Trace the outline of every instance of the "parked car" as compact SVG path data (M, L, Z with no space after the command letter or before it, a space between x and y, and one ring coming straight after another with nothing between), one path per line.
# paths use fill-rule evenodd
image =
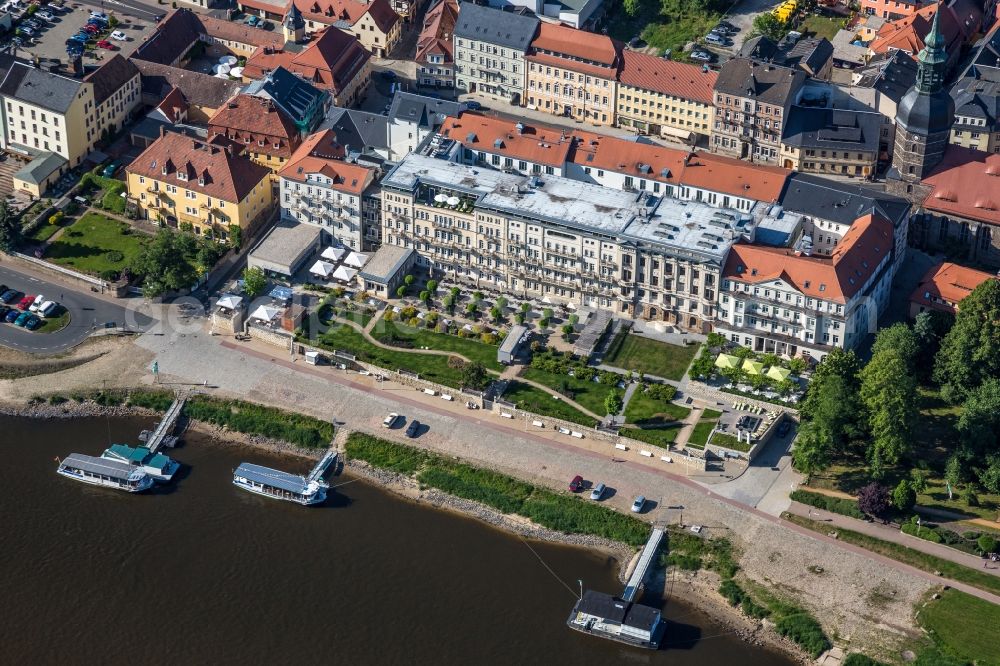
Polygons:
M699 50L693 50L690 55L691 59L700 61L705 62L712 62L714 59L714 55L710 52Z
M108 23L93 17L87 21L86 25L92 25L100 29L103 29L107 27Z
M91 35L96 34L101 31L99 27L91 24L87 24L81 28L81 30Z
M115 160L103 168L102 174L105 178L109 178L113 177L118 170L122 164L120 160ZM98 44L100 47L100 42Z
M260 18L256 15L252 15L247 18L246 23L248 25L251 27L255 27L260 22Z
M705 38L705 41L711 44L721 46L727 46L730 42L730 40L724 36L713 33L709 33Z
M90 11L90 18L94 19L94 18L108 22L109 18L108 15L102 12L94 11Z
M9 289L0 294L0 299L6 304L10 304L16 299L19 292L13 289Z
M9 290L8 289L7 285L3 284L0 284L0 294L2 294Z
M23 311L26 311L34 301L35 297L34 295L24 295L20 300L18 304L18 308Z
M383 426L386 428L392 428L396 424L400 417L399 413L392 412L386 416L383 422Z
M39 308L45 301L44 295L40 294L34 297L34 299L29 306L28 310L32 312L36 312Z
M49 11L45 10L39 11L34 15L46 21L50 22L54 21L55 16Z
M4 317L4 321L8 323L12 323L22 314L19 310L15 309L10 309Z
M571 481L569 485L569 490L575 493L580 491L583 487L583 482L584 480L582 476L576 475Z
M25 324L25 328L28 330L33 331L39 328L44 322L36 315L30 315Z
M468 110L477 111L481 109L483 105L477 101L472 100L466 102L466 106Z
M82 33L78 33L69 38L66 42L75 42L82 45L89 41L90 37L88 33L84 32Z
M42 25L38 20L32 19L27 19L21 22L21 26L26 26L36 30L41 29Z
M28 37L33 37L35 33L30 27L25 26L17 28L18 34Z
M106 40L101 40L97 42L97 47L108 50L115 50L117 47L110 42Z
M58 303L51 301L46 301L38 308L37 312L41 317L47 318L56 312L58 308Z
M14 325L20 327L24 327L29 318L33 316L30 312L21 312L14 321Z
M406 436L410 438L415 438L419 432L421 426L420 422L415 419L411 420L405 432Z
M606 488L605 484L602 482L595 485L592 490L590 494L590 499L595 501L599 501L603 498Z
M11 309L9 306L5 305L0 305L0 321L3 321L4 318Z
M634 500L631 507L631 511L635 513L641 513L645 505L646 500L644 496L638 495Z
M128 37L122 30L117 30L113 32L110 35L113 40L122 41L127 41Z
M778 437L784 437L788 434L791 429L792 424L790 420L786 417L781 423L778 428L777 433Z

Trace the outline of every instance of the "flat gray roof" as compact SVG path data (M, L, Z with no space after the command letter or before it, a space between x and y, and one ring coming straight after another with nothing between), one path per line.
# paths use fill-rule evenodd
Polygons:
M415 251L413 248L407 248L391 245L382 245L374 254L360 273L361 278L385 284L391 280Z
M250 252L250 261L264 269L290 275L296 270L297 266L310 251L319 244L321 230L318 226L280 220L261 242Z
M58 154L50 152L42 152L14 174L14 178L20 180L34 184L39 185L43 182L62 166L67 163L67 160Z
M655 196L647 191L632 192L552 175L526 177L486 168L455 163L411 152L384 179L382 185L412 192L423 184L476 197L475 206L562 227L572 231L606 236L617 241L628 240L659 245L679 253L693 253L710 260L721 262L734 240L752 220L749 214L730 209L716 208L705 203Z

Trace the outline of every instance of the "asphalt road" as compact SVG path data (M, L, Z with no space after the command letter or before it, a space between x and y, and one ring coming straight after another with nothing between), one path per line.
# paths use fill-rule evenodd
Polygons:
M30 295L44 294L49 300L56 300L69 311L71 319L67 327L52 333L31 332L8 323L0 323L0 345L20 351L39 354L52 354L64 351L78 344L88 337L95 329L104 327L106 323L114 322L117 327L128 322L130 329L146 330L155 322L152 318L137 312L128 313L124 305L110 302L62 284L47 281L41 277L2 266L0 270L0 282L8 287Z

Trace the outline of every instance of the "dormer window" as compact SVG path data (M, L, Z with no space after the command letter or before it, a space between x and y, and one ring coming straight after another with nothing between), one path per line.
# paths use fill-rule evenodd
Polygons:
M168 174L168 168L166 164L165 163L162 167L161 172L164 176Z
M177 176L178 180L185 181L187 180L187 175L184 171L180 170L177 172Z
M200 186L204 186L205 184L205 180L204 176L200 176L198 179L198 183Z
M258 140L258 145L262 147L266 146L265 145L265 140L261 139L262 140Z
M250 139L249 137L245 137L244 140L245 143L248 144L250 143Z

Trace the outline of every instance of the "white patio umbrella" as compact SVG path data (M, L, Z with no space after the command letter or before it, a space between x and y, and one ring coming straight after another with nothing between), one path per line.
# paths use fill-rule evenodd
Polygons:
M357 274L357 270L343 266L339 266L333 273L333 278L345 282L351 282Z
M444 193L439 193L434 197L434 201L438 203L443 203L447 201L448 199L447 195L443 194Z
M282 311L278 308L264 305L260 305L251 315L250 318L266 322L270 322Z
M233 310L237 309L240 305L242 301L242 297L230 294L224 294L217 302L217 306Z
M233 77L241 78L243 74L244 68L236 66L238 67L232 67L229 72L229 75Z
M359 268L363 267L367 261L368 257L364 254L352 251L347 256L344 261L345 264L352 267Z
M462 201L457 197L454 197L454 196L447 199L447 204L450 206L456 206Z
M218 64L213 67L213 72L216 74L221 74L228 75L231 69L231 67L227 64Z
M238 61L238 57L231 55L222 56L219 60L220 64L224 64L230 66L236 65Z
M341 259L347 251L346 249L337 247L326 247L321 254L322 258L334 261L340 261Z
M326 278L334 271L334 264L329 263L321 260L317 260L310 269L310 273Z

